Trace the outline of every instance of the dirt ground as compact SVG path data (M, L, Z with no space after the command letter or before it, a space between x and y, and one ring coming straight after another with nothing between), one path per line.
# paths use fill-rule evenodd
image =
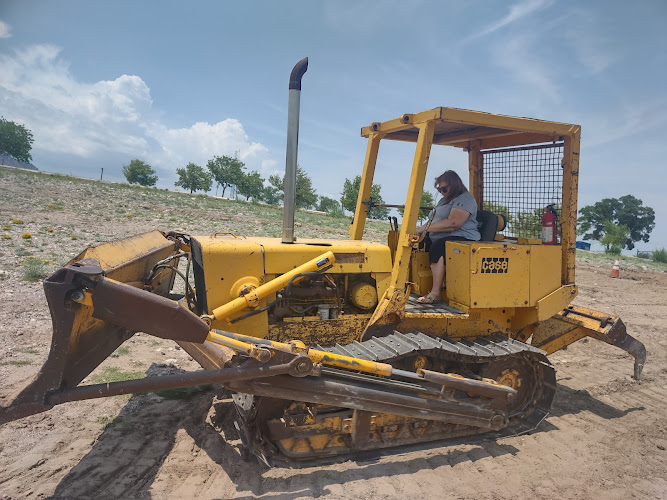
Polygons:
M228 393L217 389L197 393L184 400L150 394L64 404L48 412L0 426L0 499L71 498L313 498L372 498L439 497L469 499L548 498L667 498L667 278L667 274L639 269L621 269L621 279L611 279L607 265L579 262L576 279L580 289L577 304L620 316L634 336L647 346L648 358L642 382L632 381L632 358L619 350L595 341L581 341L550 357L557 370L558 390L551 413L535 432L517 437L406 449L328 465L296 469L269 469L241 459L240 442L233 426L234 408ZM0 406L14 389L35 373L47 357L51 338L50 318L40 283L25 282L18 276L19 257L3 249L0 261ZM177 369L194 370L199 367L175 344L139 334L123 346L128 348L105 361L88 379L110 368L144 373L169 372ZM13 217L7 202L0 200L0 219ZM84 248L80 241L67 241L66 252ZM39 216L25 209L26 222ZM135 233L149 223L137 221ZM67 211L47 215L67 218ZM59 226L56 219L41 224Z

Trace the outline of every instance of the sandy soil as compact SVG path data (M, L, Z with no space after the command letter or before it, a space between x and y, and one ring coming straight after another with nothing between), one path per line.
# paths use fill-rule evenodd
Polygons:
M550 416L532 433L517 437L407 449L324 466L295 469L268 469L241 459L240 442L232 425L234 410L229 394L220 389L200 392L187 399L170 399L151 394L73 403L0 427L0 498L251 498L367 498L442 497L467 499L540 498L667 498L667 274L636 269L621 271L621 279L610 279L608 266L582 262L576 268L580 294L575 303L621 316L632 334L646 345L649 356L641 383L631 380L632 359L621 351L599 342L584 340L550 357L558 373L558 391ZM50 318L40 284L20 280L19 257L5 251L0 256L3 274L0 284L0 406L18 385L35 373L48 354L51 335ZM148 373L198 369L198 365L173 343L138 334L125 345L129 350L107 360L91 377L110 367ZM66 252L82 248L81 242L60 240ZM0 203L0 219L12 217L6 204ZM36 216L27 212L25 221ZM67 217L65 212L49 216Z

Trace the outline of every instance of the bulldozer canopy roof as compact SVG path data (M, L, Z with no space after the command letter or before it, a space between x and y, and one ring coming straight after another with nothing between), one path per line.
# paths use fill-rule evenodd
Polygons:
M366 137L373 133L381 133L383 139L416 142L419 134L418 124L428 121L436 121L433 144L446 145L464 148L469 147L471 141L480 141L480 149L485 149L560 141L565 135L572 135L581 131L578 125L526 118L501 115L447 107L439 107L415 114L405 114L394 120L373 123L361 129L361 136Z

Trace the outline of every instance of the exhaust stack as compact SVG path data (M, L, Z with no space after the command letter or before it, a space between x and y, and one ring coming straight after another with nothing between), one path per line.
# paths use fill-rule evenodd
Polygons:
M290 76L289 89L286 164L284 186L284 215L283 220L282 243L293 243L296 239L294 235L295 198L296 188L297 162L300 104L301 80L308 67L308 58L304 58L295 65Z

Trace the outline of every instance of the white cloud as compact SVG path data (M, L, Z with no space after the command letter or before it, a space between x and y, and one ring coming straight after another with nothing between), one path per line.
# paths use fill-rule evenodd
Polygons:
M1 20L0 21L0 39L3 38L9 38L12 36L11 31L11 26L9 25L5 22Z
M278 161L271 159L266 159L261 162L261 170L260 172L263 177L268 178L270 175L277 174L283 175L284 171L284 167L279 169Z
M468 41L486 36L499 30L531 14L536 11L550 6L553 2L553 0L525 0L511 6L509 13L497 21L483 28L466 39L465 41Z
M190 162L204 164L215 155L234 155L238 150L240 159L246 162L251 169L259 168L269 151L260 143L251 141L238 120L230 118L214 124L198 122L187 128L168 128L160 122L152 108L153 104L149 87L138 75L122 75L115 79L88 83L79 81L70 73L68 64L61 56L61 50L53 45L36 45L17 51L12 55L0 54L0 107L5 118L25 124L34 134L34 151L72 155L91 160L90 165L103 165L107 155L123 155L141 158L173 176L174 169Z
M250 142L240 122L234 119L228 119L211 125L205 122L198 122L188 128L170 129L156 122L145 125L146 135L156 140L161 150L154 155L154 161L160 165L170 164L181 166L187 163L192 162L203 165L215 155L234 155L238 151L239 159L247 163L251 170L262 164L261 157L267 153L268 149L260 143Z

